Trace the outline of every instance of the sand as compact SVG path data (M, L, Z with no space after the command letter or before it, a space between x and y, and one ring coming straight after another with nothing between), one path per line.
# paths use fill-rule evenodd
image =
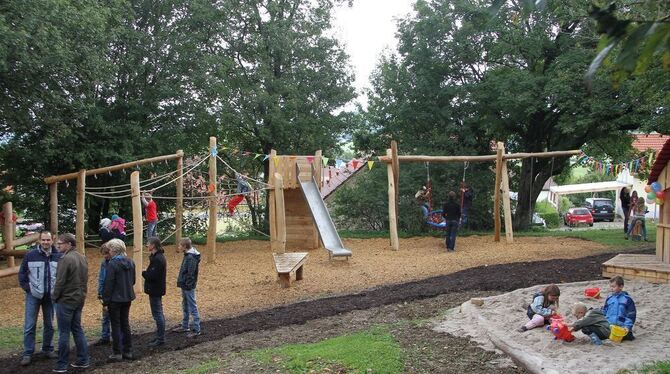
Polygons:
M343 295L386 284L396 284L450 273L476 266L524 261L544 260L554 258L577 258L607 251L606 247L597 243L577 239L549 237L544 238L518 237L513 244L495 243L492 236L471 236L458 239L455 253L445 253L443 238L423 237L400 239L401 249L397 251L389 250L389 239L346 239L343 243L354 252L349 261L340 259L329 261L327 253L324 249L311 250L304 272L304 280L292 283L291 288L283 289L278 283L269 244L265 241L243 241L218 243L216 264L202 263L197 289L198 304L203 319L208 320L237 315L246 312L331 295ZM0 286L0 327L22 326L24 310L23 291L17 286L16 277L2 279ZM169 325L175 325L181 318L181 295L176 286L176 276L182 258L175 254L174 245L165 249L168 265L167 294L164 298L164 307ZM93 249L86 251L89 267L89 293L83 312L83 324L88 328L99 329L100 305L96 298L97 278L100 261L100 254ZM131 308L131 324L134 330L151 329L153 325L147 296L141 292ZM143 268L149 263L145 256Z
M539 285L483 299L483 305L478 307L478 300L471 300L451 310L435 324L435 330L452 334L468 336L487 350L502 351L533 373L614 373L623 368L633 369L647 363L659 360L667 360L670 355L670 316L666 309L670 303L670 287L666 284L661 285L635 281L627 281L624 290L630 293L637 305L637 319L633 329L637 340L617 343L606 340L602 346L593 345L588 337L579 331L575 333L576 340L572 342L556 341L551 333L540 327L523 333L515 330L527 321L526 308L535 292L544 286ZM559 312L570 321L575 320L570 312L571 306L578 301L584 302L588 307L598 308L603 305L609 290L608 280L560 284L561 295ZM602 299L585 298L584 290L589 287L601 287Z

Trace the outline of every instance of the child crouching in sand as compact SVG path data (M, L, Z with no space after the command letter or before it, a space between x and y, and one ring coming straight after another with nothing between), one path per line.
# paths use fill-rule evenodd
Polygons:
M569 325L572 331L577 331L581 330L584 334L589 336L594 344L598 345L602 345L602 340L608 339L610 332L609 322L601 310L592 309L587 309L586 305L580 302L578 302L573 306L572 313L578 320Z
M541 292L536 293L533 297L532 303L527 307L527 316L531 320L517 330L520 332L524 332L531 329L542 326L549 322L549 318L557 312L560 293L559 287L553 284L548 286Z

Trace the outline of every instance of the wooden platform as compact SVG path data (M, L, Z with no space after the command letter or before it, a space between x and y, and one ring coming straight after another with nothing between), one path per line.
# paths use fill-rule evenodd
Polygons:
M602 264L602 276L608 278L619 275L628 280L643 280L652 283L670 283L670 264L660 261L656 255L630 254L620 254Z
M279 277L280 282L284 288L290 287L290 273L295 271L296 277L296 281L303 279L303 266L306 262L308 257L308 252L294 252L290 253L285 253L281 254L273 253L275 267Z

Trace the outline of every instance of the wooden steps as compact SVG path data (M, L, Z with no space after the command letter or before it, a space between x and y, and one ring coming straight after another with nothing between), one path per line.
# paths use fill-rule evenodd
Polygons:
M670 283L670 264L662 262L656 255L632 254L620 254L602 264L602 276L608 278L619 275L628 280L643 280L652 283Z

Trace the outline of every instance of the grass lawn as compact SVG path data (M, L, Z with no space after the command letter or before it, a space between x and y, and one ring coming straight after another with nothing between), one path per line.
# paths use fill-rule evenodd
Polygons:
M354 334L336 337L312 344L294 344L282 346L277 348L260 350L249 353L253 358L261 362L278 364L291 373L338 372L343 369L348 372L361 373L400 373L403 369L402 351L398 344L385 326L380 326L369 330Z

